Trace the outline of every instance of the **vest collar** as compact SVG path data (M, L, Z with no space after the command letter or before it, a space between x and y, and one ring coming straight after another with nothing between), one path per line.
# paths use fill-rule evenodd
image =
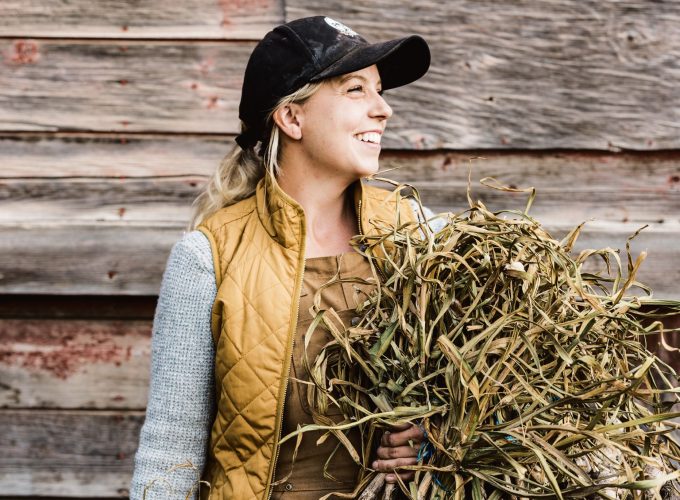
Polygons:
M256 205L259 218L263 226L270 236L282 246L295 251L300 251L302 243L306 237L305 215L302 206L285 192L279 185L274 176L267 172L263 178L258 182L256 189ZM367 227L366 204L366 191L361 180L357 180L347 188L352 190L352 196L354 201L355 211L360 216L360 229Z

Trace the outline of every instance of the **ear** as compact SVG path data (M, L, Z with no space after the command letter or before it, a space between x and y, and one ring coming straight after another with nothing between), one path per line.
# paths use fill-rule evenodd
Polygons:
M274 112L273 118L276 124L285 135L294 140L300 140L302 136L301 120L302 110L298 104L290 104L281 107Z

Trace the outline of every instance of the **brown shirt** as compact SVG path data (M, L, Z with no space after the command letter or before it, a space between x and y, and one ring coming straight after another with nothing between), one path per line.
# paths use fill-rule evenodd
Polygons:
M286 441L281 447L276 468L276 481L289 476L273 488L272 499L286 498L300 500L316 499L332 491L350 492L354 489L359 468L341 445L326 469L338 480L325 479L323 471L326 462L338 443L337 439L331 436L322 444L317 446L316 442L323 432L307 432L304 436L294 463L292 459L296 438ZM360 277L367 278L372 276L369 263L358 253L350 252L341 255L306 259L297 328L294 343L290 377L284 410L282 436L296 430L299 424L314 423L307 398L307 386L295 380L310 380L303 362L304 350L304 337L313 318L309 311L319 287L328 282L338 273L340 278ZM321 308L334 308L346 325L350 325L355 313L357 288L367 293L371 286L352 283L337 283L322 290ZM322 326L314 332L306 355L311 365L323 346L332 337ZM360 441L357 430L348 434L356 450L360 453ZM336 420L341 419L339 409L331 407L327 415ZM362 293L358 298L362 300L366 297Z

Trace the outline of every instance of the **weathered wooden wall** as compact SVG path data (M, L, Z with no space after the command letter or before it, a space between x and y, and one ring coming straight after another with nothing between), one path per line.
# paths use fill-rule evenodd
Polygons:
M354 2L302 0L189 0L175 3L156 0L5 0L0 3L0 497L125 498L146 401L152 317L165 259L187 224L191 202L203 181L233 144L241 79L248 55L259 38L275 24L306 15L325 14L342 21L375 41L417 31L430 42L433 54L431 72L415 84L385 93L396 114L389 122L382 162L392 176L418 186L427 205L436 210L464 209L469 164L475 180L490 175L507 184L539 188L532 213L557 234L592 218L579 246L625 246L626 237L643 225L649 226L633 243L634 253L647 248L649 257L640 275L661 297L680 298L680 93L676 90L680 69L680 3L613 0L396 2L381 0ZM524 197L475 188L475 193L491 208L518 208Z

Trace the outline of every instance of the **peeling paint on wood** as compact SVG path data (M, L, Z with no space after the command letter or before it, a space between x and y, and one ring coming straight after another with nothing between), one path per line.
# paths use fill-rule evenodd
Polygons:
M38 43L33 40L14 40L11 44L9 49L5 53L5 60L8 64L13 65L36 64L40 58L40 53Z
M104 363L120 366L131 359L133 346L115 339L122 335L144 335L150 338L151 326L147 324L135 326L129 323L121 322L98 323L87 320L56 321L42 320L31 321L27 320L7 320L0 320L0 336L3 340L0 350L0 365L23 368L29 371L39 371L46 372L57 378L65 380L76 373L95 364Z
M13 408L37 407L50 408L144 408L146 404L150 355L151 321L110 321L98 319L79 320L57 319L0 319L0 381L0 407ZM43 297L42 302L50 302L51 298Z

